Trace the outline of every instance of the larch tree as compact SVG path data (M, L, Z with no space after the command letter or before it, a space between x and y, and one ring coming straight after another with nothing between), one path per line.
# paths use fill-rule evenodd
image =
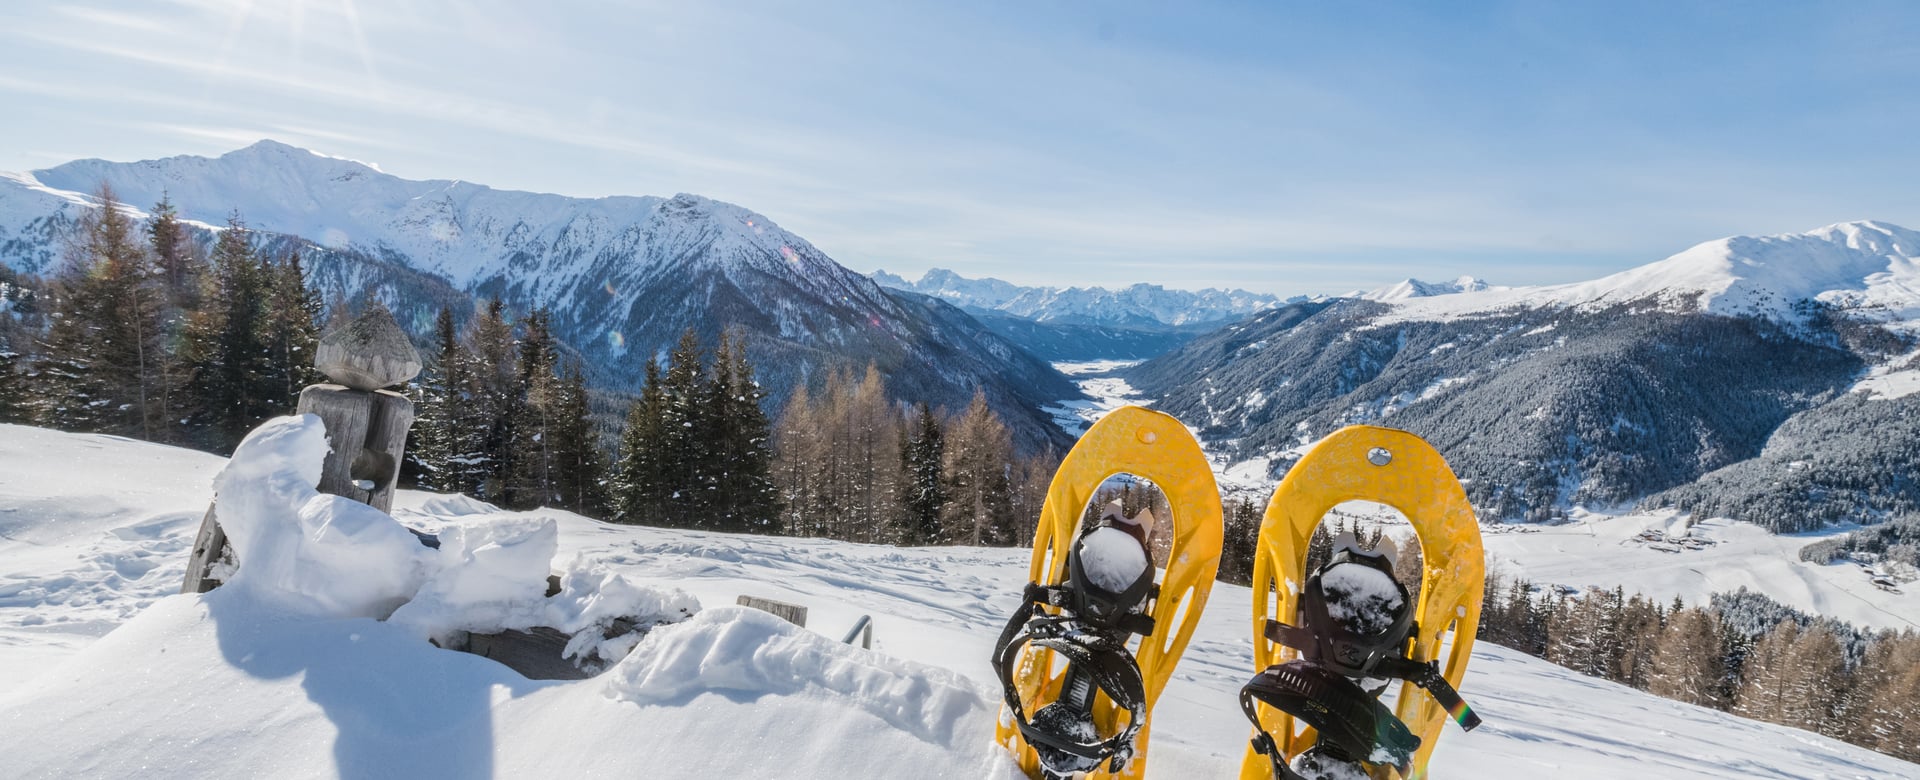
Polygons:
M974 545L1009 545L1017 539L1009 501L1008 464L1012 456L1011 435L1006 427L988 405L982 391L976 390L973 400L949 430L943 473L949 499L946 509L947 523L956 539Z
M1654 644L1649 663L1646 690L1655 695L1700 706L1723 709L1726 703L1721 691L1724 674L1723 640L1718 619L1706 609L1690 608L1673 612Z

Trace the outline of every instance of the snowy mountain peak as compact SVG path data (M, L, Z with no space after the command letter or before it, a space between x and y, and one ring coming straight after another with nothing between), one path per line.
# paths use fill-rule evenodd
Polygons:
M1454 280L1442 282L1427 282L1412 278L1354 296L1368 300L1387 301L1475 292L1496 289L1483 280L1469 275L1463 275Z
M1879 220L1838 223L1806 232L1767 236L1736 236L1704 242L1659 261L1586 282L1552 286L1493 289L1472 296L1397 299L1395 319L1449 319L1520 307L1600 306L1647 301L1665 308L1737 316L1760 316L1783 322L1798 322L1800 302L1814 301L1883 322L1920 329L1920 233Z

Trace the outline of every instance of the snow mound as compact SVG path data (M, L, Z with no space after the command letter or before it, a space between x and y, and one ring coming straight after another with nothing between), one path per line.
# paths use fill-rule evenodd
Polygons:
M927 743L959 751L991 742L990 727L997 704L989 704L965 678L945 670L913 663L832 641L767 613L735 606L711 609L682 624L655 632L609 675L608 694L615 699L645 706L678 706L707 693L754 701L771 696L799 696L811 699L830 699L876 718Z

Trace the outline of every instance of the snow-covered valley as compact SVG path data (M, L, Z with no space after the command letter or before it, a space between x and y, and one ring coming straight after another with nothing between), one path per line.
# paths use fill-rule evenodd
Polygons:
M696 619L655 630L625 661L590 681L533 683L485 659L437 649L392 622L301 617L225 588L203 596L177 596L186 550L222 461L211 456L118 439L0 425L0 764L5 776L595 776L706 777L741 774L775 777L1013 777L990 737L997 700L986 658L1024 578L1024 550L969 548L901 548L607 525L558 511L504 512L467 499L403 492L393 516L430 532L539 517L558 523L557 568L604 567L643 587L684 590L705 607ZM1450 729L1432 763L1434 777L1920 777L1920 768L1811 734L1647 696L1482 643L1463 689L1488 724L1469 735ZM1250 672L1249 590L1220 583L1183 663L1156 712L1148 769L1156 777L1231 777L1247 734L1234 693ZM811 631L730 605L742 594L806 605ZM860 614L873 616L874 651L837 643Z

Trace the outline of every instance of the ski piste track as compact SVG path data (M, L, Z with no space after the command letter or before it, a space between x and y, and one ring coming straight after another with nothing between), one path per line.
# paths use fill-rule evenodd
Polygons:
M426 529L542 517L559 525L558 568L600 565L642 586L685 590L705 607L698 619L660 629L626 662L590 681L530 682L485 659L438 650L390 625L365 619L315 620L279 614L224 596L174 596L219 457L112 438L0 425L0 775L18 777L243 776L304 777L661 776L1018 778L991 737L998 696L985 658L1026 581L1028 550L894 547L606 525L558 511L506 512L469 499L403 491L395 507L398 520ZM1920 778L1919 767L1813 734L1656 698L1481 642L1461 688L1488 724L1441 740L1429 769L1433 778ZM1149 778L1235 777L1249 731L1234 694L1252 673L1251 590L1220 583L1154 713ZM808 605L810 630L798 630L730 605L743 593ZM838 637L862 614L874 618L874 651L837 644Z

